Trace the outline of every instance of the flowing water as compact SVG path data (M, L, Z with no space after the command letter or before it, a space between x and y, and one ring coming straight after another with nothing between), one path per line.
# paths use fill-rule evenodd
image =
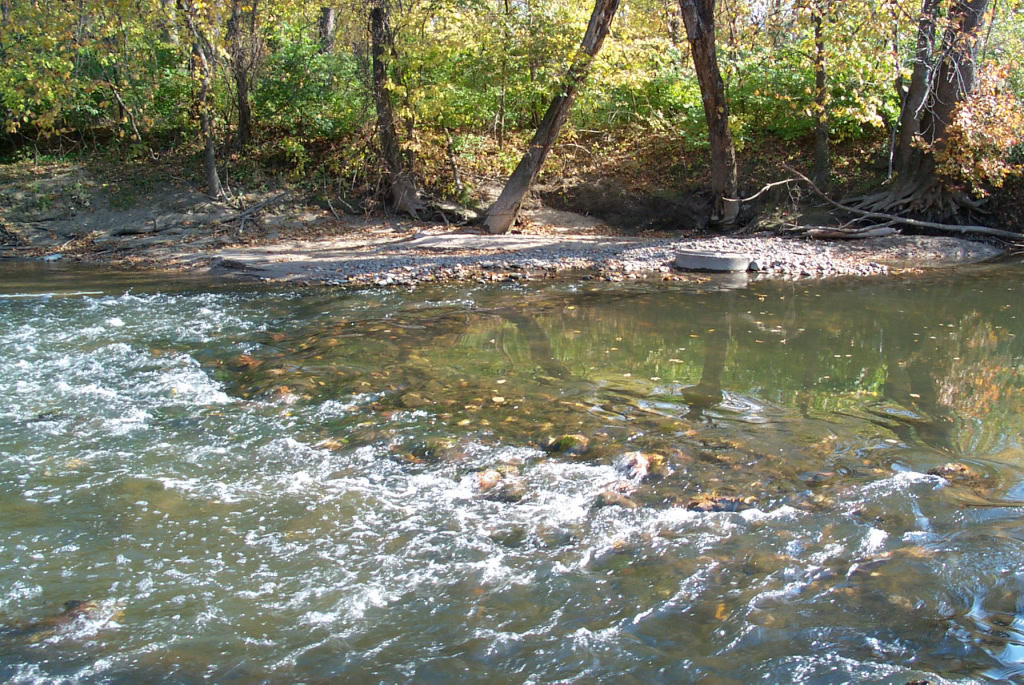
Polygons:
M1021 265L987 266L904 279L738 284L708 277L677 284L562 282L361 291L262 288L4 264L0 284L0 682L555 682L980 682L1024 679L1024 403Z

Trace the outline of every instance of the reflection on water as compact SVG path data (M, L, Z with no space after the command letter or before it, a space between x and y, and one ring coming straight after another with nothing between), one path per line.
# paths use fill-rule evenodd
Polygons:
M1017 320L1021 267L1009 265L900 281L754 282L745 288L721 287L713 277L678 285L572 284L354 292L227 288L8 270L0 290L0 681L406 681L410 680L712 682L953 682L1019 678L1024 671L1022 413L1022 347Z

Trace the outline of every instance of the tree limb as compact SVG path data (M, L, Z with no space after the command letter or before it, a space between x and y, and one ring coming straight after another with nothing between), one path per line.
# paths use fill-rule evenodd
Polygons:
M774 182L767 184L760 190L752 196L745 198L722 198L727 201L744 203L753 201L755 199L771 188L800 180L797 178L791 178Z

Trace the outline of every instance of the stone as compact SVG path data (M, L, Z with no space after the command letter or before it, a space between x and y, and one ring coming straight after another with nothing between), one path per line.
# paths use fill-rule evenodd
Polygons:
M677 253L673 264L678 269L694 271L712 271L725 272L746 271L750 270L753 259L752 255L745 253L740 253L694 250L685 250Z
M521 501L526 492L525 482L516 475L520 472L515 466L502 465L496 468L491 468L474 474L474 485L486 500L505 503L515 503Z
M624 475L631 480L637 482L654 480L665 476L665 460L661 455L634 451L623 454L615 463L616 468Z
M476 474L476 485L481 491L486 492L497 486L502 480L502 474L495 469L489 469Z
M430 404L430 402L418 394L411 392L410 393L406 393L399 397L398 403L403 407L407 409L416 409Z
M724 496L703 493L692 498L685 507L690 511L709 512L735 512L752 507L756 499L752 497Z
M960 462L949 462L926 472L930 475L939 476L951 483L959 484L972 485L978 484L983 480L983 476L975 469L967 464Z
M581 434L567 434L554 438L550 438L545 441L544 446L545 451L560 453L574 457L583 455L587 450L589 446L589 439Z
M638 507L637 503L626 496L622 494L609 489L601 492L598 496L594 504L594 508L601 508L611 506L617 506L628 509L634 509Z

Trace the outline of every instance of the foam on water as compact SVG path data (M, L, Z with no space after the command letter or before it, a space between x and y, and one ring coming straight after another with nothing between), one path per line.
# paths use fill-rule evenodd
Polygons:
M267 305L254 295L234 293L131 294L3 300L0 336L0 499L5 539L0 561L0 608L12 622L43 622L68 598L99 598L100 610L70 622L35 646L0 637L0 679L16 682L187 679L410 681L455 677L482 681L513 673L522 681L603 680L639 672L670 683L719 678L737 681L879 682L920 676L939 683L945 654L963 654L964 673L1014 678L1022 664L1021 587L1013 573L1024 565L1017 512L985 517L959 505L957 489L921 472L931 467L916 444L883 442L875 424L857 424L823 457L803 455L819 423L798 424L785 398L749 388L729 392L704 424L708 443L686 442L685 406L676 390L694 382L658 385L661 400L604 401L601 382L540 379L549 403L586 396L579 411L619 429L628 450L642 450L663 425L679 432L680 454L664 478L675 498L649 499L636 508L594 506L600 492L617 487L643 495L651 480L623 477L620 452L582 459L543 452L529 438L507 439L494 416L463 431L443 414L497 393L490 381L449 407L450 379L439 376L434 405L412 410L392 404L411 381L398 373L365 392L357 379L316 391L290 402L246 398L220 361L244 354L257 356L291 332L303 295L284 294ZM393 308L404 299L393 294L318 301L325 313L390 321L427 337L430 309L480 309L473 293L409 304L409 321ZM735 474L765 468L756 505L738 512L690 512L687 495L731 491ZM494 501L479 491L477 473L513 466L525 492L521 502ZM457 439L454 456L404 460L410 446L425 435ZM372 346L345 348L336 365L361 352L352 375L380 372ZM512 399L515 369L501 359L501 394ZM802 462L794 477L778 454L780 442ZM756 446L748 452L714 438L738 433ZM304 351L279 366L289 373L315 353ZM916 458L915 470L893 471Z

